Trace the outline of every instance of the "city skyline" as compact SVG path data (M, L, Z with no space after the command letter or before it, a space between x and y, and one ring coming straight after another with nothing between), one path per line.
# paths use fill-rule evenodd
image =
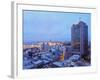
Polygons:
M80 20L84 21L88 26L88 39L90 42L91 38L91 14L87 13L77 13L73 12L75 13L67 12L55 12L39 11L23 11L23 37L24 43L36 41L51 41L49 40L54 41L71 41L71 28L73 24L77 24Z

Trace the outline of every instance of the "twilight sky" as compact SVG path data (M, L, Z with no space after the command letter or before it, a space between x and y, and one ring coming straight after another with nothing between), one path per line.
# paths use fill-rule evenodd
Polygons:
M63 12L55 12L39 11L32 11L24 10L23 13L23 39L25 43L29 42L38 41L51 41L49 40L54 41L70 41L71 39L71 28L73 24L78 24L78 23L80 20L85 22L88 26L88 35L89 39L88 37L89 41L91 37L91 14L87 13L71 13L65 12L67 13Z

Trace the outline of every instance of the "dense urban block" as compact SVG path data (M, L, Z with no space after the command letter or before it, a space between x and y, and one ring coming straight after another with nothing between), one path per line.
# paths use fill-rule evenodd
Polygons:
M51 41L53 40L45 41L39 41L33 42L29 44L23 44L23 69L32 69L49 68L54 68L69 67L73 67L86 66L90 66L91 64L91 44L90 46L91 42L88 39L88 26L85 22L81 21L80 21L76 24L72 24L72 26L70 30L71 30L71 41L58 41L60 40L56 41Z

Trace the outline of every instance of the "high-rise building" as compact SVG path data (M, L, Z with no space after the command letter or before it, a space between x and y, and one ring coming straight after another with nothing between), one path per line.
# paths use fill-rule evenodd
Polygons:
M48 51L50 47L49 46L48 42L43 42L41 48L42 46L42 51Z
M73 24L71 30L71 41L72 51L80 54L81 55L87 54L88 52L88 27L86 23L82 21L81 21L77 24Z

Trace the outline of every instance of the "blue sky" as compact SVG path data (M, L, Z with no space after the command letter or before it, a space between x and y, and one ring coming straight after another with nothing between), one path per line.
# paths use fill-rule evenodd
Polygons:
M70 41L71 39L71 28L73 24L78 24L78 23L80 20L85 22L88 26L88 34L89 38L88 38L90 41L91 35L90 37L91 33L91 14L87 13L75 13L65 12L67 13L63 12L57 12L41 11L32 11L24 10L23 13L24 13L23 16L23 37L24 42L42 41L51 41L49 40L54 41Z

